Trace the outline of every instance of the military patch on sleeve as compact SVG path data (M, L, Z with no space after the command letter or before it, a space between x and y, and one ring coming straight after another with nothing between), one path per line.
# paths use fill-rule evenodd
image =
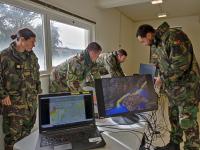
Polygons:
M16 69L22 69L23 67L23 65L17 64L16 65Z

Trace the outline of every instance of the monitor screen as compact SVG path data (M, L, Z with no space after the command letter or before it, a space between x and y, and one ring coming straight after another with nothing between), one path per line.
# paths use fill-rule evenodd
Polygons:
M104 78L95 80L95 84L97 99L99 117L108 117L121 115L129 113L135 113L148 111L152 110L156 110L158 108L157 95L155 92L152 77L151 75L145 75L135 74L132 76L121 77L111 78Z
M93 110L92 95L90 94L82 94L74 95L69 93L67 94L60 93L56 94L47 94L39 95L39 114L40 118L39 122L40 126L40 129L45 130L54 129L64 127L71 127L75 125L78 125L91 122L94 118L93 117Z

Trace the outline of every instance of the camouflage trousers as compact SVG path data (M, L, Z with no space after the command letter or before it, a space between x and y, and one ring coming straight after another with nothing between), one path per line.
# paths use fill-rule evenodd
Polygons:
M184 150L199 150L200 146L199 133L199 126L197 120L197 114L199 110L198 105L198 101L196 100L192 100L187 102L183 102L180 104L176 104L176 102L171 98L172 99L169 98L170 105L169 106L169 118L171 126L170 140L178 144L182 142L183 141L182 137L184 132L186 139L184 143Z
M11 150L16 142L20 140L26 136L30 134L32 128L33 128L36 118L36 113L32 115L22 114L16 114L12 113L14 114L4 114L3 117L3 131L5 135L4 140L5 146L5 150Z

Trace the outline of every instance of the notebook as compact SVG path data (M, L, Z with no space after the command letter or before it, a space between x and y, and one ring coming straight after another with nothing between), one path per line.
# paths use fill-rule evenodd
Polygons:
M103 138L97 128L95 123L93 107L93 97L91 93L81 93L77 94L67 93L58 93L56 94L42 94L38 96L39 102L39 136L36 148L38 150L52 150L50 149L59 150L82 150L91 149L104 146L105 142Z

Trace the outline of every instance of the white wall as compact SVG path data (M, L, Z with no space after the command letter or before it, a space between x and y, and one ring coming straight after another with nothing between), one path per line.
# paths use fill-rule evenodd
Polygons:
M131 20L127 19L127 17L122 17L121 20L121 48L125 48L123 49L127 50L128 55L127 59L122 65L123 69L127 76L128 75L133 75L131 74L135 73L134 66L134 62L132 58L135 54L133 40L134 42L134 30L133 26L134 27Z
M171 27L176 26L182 26L182 30L186 33L192 42L194 50L195 55L199 64L200 64L200 20L198 16L191 16L187 17L182 17L169 19L159 20L147 21L134 23L134 34L135 34L138 27L142 24L149 24L156 28L164 21L167 21ZM133 43L134 45L134 55L133 55L129 58L133 59L134 63L133 61L135 71L139 70L138 69L139 63L148 63L149 59L149 47L146 47L140 44L137 40L138 39L134 37Z

